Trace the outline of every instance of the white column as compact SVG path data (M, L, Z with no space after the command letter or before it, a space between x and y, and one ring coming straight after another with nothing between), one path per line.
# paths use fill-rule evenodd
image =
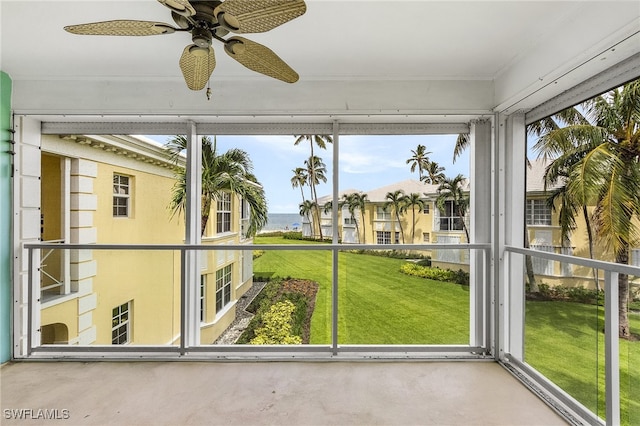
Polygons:
M70 184L68 201L64 205L68 205L69 225L68 232L65 236L65 242L81 244L93 244L98 242L97 229L94 225L94 213L97 209L98 197L94 192L94 182L98 174L98 166L96 162L84 159L70 159ZM77 343L81 345L89 345L95 342L97 333L93 317L93 312L97 306L97 294L93 292L93 279L97 274L98 263L93 257L93 250L73 250L70 254L70 271L71 291L77 293L78 325L78 336L76 340L70 339L70 343Z
M470 134L471 155L470 174L471 187L470 192L470 243L489 243L491 239L491 206L492 196L491 192L492 170L492 124L490 120L476 120L471 123ZM489 307L484 305L488 290L485 278L487 272L484 253L476 250L469 253L470 267L470 345L488 345L488 319L486 314Z
M40 279L37 268L33 267L31 286L33 300L29 301L29 269L27 251L23 248L26 243L36 243L40 240L41 214L40 180L41 176L41 150L40 121L21 116L15 118L15 139L16 143L14 163L13 196L13 245L14 261L13 284L13 313L14 317L13 326L14 333L13 344L13 353L16 358L25 357L28 353L28 344L30 339L32 347L39 345L40 339ZM40 250L35 250L33 254L33 265L40 265ZM31 319L29 317L29 306L31 301ZM31 321L31 330L29 330L29 321Z
M70 187L71 177L71 160L66 157L60 159L61 185L60 189L62 194L61 219L61 237L66 245L70 242L70 195L71 191ZM63 284L63 294L69 294L71 290L70 279L70 255L69 250L63 250L61 257L61 276Z
M499 151L498 160L501 186L499 190L500 206L498 221L499 225L498 238L500 262L499 275L499 302L501 309L499 320L500 328L498 332L500 339L499 355L501 359L507 353L519 360L524 360L524 260L522 256L516 255L505 257L504 246L509 245L523 248L525 227L524 213L526 190L526 129L523 113L515 113L509 116L500 115L501 136L499 142Z
M187 133L186 186L187 190L185 215L186 219L185 244L201 244L201 230L202 146L199 140L195 123L191 122L188 126ZM185 287L182 293L184 296L182 317L184 322L182 329L185 347L200 345L199 314L199 295L200 273L200 253L196 251L188 251L185 256L183 283Z

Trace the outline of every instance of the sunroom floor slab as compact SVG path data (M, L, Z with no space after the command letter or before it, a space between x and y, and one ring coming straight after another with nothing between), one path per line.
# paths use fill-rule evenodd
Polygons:
M429 361L307 362L105 362L19 362L6 364L0 368L2 424L147 425L515 425L565 425L565 421L496 362ZM47 421L41 416L58 417Z

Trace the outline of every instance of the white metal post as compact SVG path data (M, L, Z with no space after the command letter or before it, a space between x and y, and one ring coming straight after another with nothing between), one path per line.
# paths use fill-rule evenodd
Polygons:
M524 282L523 278L524 262L521 256L511 256L507 259L504 249L505 245L523 247L525 226L524 216L526 147L526 131L523 113L515 113L509 116L498 115L496 134L497 139L495 160L497 165L496 211L494 221L494 254L498 261L494 270L498 285L496 289L498 305L495 331L497 335L498 349L496 356L501 359L508 353L522 361L524 350Z
M202 146L198 139L197 129L194 122L189 122L187 127L186 194L186 204L185 213L186 221L185 244L201 244L201 202L202 184L201 180L202 172ZM182 282L184 298L181 316L185 335L181 337L185 347L200 345L199 318L200 251L188 250L184 257Z
M606 425L620 425L620 377L619 354L619 328L618 305L619 288L618 287L618 273L609 271L605 271L605 331L604 335L605 341L605 387L606 409Z
M70 243L71 229L70 221L71 211L71 159L67 157L60 159L61 175L61 190L62 198L61 219L62 239L65 244ZM70 263L71 254L69 250L63 249L61 255L61 277L63 285L63 294L69 294L71 290Z
M332 214L332 227L333 235L332 240L333 244L338 244L338 207L339 201L338 197L339 191L339 125L336 119L333 123L333 162L332 177L333 181ZM338 266L338 251L333 249L332 254L332 317L332 350L334 355L337 355L338 349L338 279L339 275Z
M470 134L471 150L470 179L472 183L470 189L470 243L489 243L491 239L491 169L492 137L490 120L476 120L471 123ZM487 266L484 262L486 258L485 254L478 250L474 250L469 253L470 267L470 345L488 347L488 336L486 330L486 318L484 314L489 307L485 305L485 295L488 290L484 287L488 284L484 279Z

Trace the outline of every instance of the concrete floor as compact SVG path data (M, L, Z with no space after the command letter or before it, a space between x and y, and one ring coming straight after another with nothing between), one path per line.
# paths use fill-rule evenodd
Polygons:
M157 425L317 425L562 425L567 424L531 392L495 362L166 362L24 362L7 364L0 368L2 424L10 424ZM31 409L30 416L44 415L45 409L62 419L47 421L41 419L13 420L19 409Z

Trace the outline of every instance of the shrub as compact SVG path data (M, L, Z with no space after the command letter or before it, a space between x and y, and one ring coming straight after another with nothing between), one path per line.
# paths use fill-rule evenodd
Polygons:
M253 258L254 260L264 255L265 251L263 250L253 250Z
M345 252L356 254L361 254L375 256L385 257L399 259L424 259L430 261L430 257L422 254L395 250L368 250L361 249L357 250L345 250Z
M279 344L277 343L265 343L265 340L261 340L254 341L259 334L259 330L267 326L268 314L273 307L285 302L295 308L289 315L290 330L289 334L297 338L302 339L305 335L305 325L308 319L307 316L312 302L315 297L315 291L313 296L301 292L301 289L296 289L295 280L288 278L284 278L275 277L273 280L269 281L261 291L245 309L254 314L247 327L237 341L238 344ZM269 334L264 330L262 339ZM286 342L292 342L288 338Z
M539 295L550 300L559 300L587 304L595 304L602 305L604 302L604 292L602 291L588 289L581 287L568 287L558 286L552 287L544 283L538 284L539 291ZM528 285L526 290L529 292Z
M301 337L292 334L292 314L296 311L296 307L289 299L272 305L262 318L263 325L255 331L255 337L249 342L252 344L298 344L302 343Z
M303 240L302 232L300 231L290 231L282 233L282 237L285 239L296 240Z
M455 272L449 269L443 269L423 266L413 263L406 263L401 266L400 271L405 274L438 281L449 282L464 285L469 285L469 274L461 269Z

